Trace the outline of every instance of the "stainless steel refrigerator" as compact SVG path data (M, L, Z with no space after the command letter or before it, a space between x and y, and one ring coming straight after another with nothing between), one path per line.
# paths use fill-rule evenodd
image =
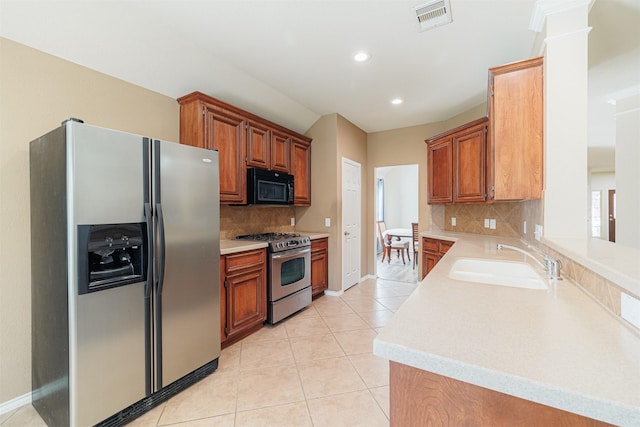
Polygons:
M88 125L71 118L58 128L30 143L32 285L32 404L50 426L122 425L215 370L220 353L219 240L219 181L217 152Z

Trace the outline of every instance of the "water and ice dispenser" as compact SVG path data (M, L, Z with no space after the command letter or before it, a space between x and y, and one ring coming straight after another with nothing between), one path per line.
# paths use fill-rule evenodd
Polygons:
M82 225L78 226L78 294L84 294L146 280L146 232L145 223L130 223L126 224L118 224Z

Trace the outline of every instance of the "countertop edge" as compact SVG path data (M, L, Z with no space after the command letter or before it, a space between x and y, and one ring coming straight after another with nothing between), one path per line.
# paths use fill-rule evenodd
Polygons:
M373 351L374 355L402 364L467 383L520 398L540 404L578 414L601 421L623 426L628 425L635 425L640 422L638 408L631 407L614 401L605 401L581 394L556 388L525 378L465 363L458 360L449 359L416 351L404 346L397 345L375 338L373 345Z
M236 240L220 240L220 254L225 255L258 249L267 248L268 244L265 242L248 241Z

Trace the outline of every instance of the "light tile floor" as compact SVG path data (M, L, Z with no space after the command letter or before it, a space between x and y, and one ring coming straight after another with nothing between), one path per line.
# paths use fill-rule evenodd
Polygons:
M378 332L389 320L397 309L416 287L415 283L368 279L350 289L339 297L324 296L314 301L310 307L275 326L268 326L222 351L218 369L212 374L129 424L134 427L168 426L210 427L217 426L253 427L260 426L312 426L316 427L363 426L389 426L388 361L372 355L372 342ZM30 404L8 414L0 415L0 425L4 427L21 426L39 427L45 425Z

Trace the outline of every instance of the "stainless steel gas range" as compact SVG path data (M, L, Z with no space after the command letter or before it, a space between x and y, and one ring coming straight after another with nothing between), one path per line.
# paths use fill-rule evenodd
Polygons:
M238 236L235 239L263 241L268 243L268 268L267 301L268 305L267 322L271 324L276 323L302 309L311 303L312 299L310 270L311 266L311 259L310 238L296 233L264 233Z

